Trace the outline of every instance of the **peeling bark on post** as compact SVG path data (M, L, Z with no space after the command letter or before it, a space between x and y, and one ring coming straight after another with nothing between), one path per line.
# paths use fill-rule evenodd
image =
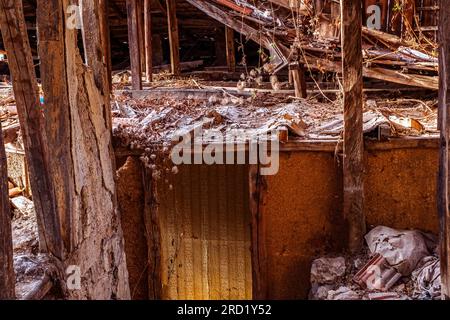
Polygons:
M362 19L362 15L361 2L352 0L341 0L341 17L343 74L344 114L344 150L343 169L344 191L344 206L343 204L344 215L348 224L348 233L349 248L351 252L356 253L362 248L365 231L365 218L363 208L364 195L363 188L363 122L362 113L363 106L362 91L363 87L362 68L362 41L361 37Z
M140 49L139 36L139 31L137 15L137 4L136 0L126 0L127 11L128 29L128 42L130 54L132 85L133 90L142 90L142 74L140 54Z
M144 25L145 33L144 31L145 41L145 48L146 78L147 82L152 82L153 63L152 42L152 30L151 7L151 0L144 0Z
M0 134L0 300L10 300L15 298L15 279L13 265L13 248L12 241L11 218L11 214L9 201L8 188L7 160L4 145L3 134ZM0 132L2 132L1 123L0 124Z
M13 82L13 86L23 138L27 162L30 170L30 179L34 203L38 220L41 249L59 259L63 257L63 252L59 218L56 210L55 189L51 179L51 171L48 158L48 145L45 130L45 125L40 104L36 77L23 13L22 0L0 0L0 22L4 45L8 54L8 62Z
M171 67L172 74L179 75L181 71L180 67L179 44L178 23L176 13L176 0L166 0L167 8L168 26L170 47Z
M445 5L445 1L441 0L439 23L439 37L440 41L439 62L439 76L440 80L439 99L440 121L440 157L438 189L438 211L440 223L440 252L441 274L441 283L442 299L450 300L450 266L449 262L450 250L450 235L449 182L449 175L450 159L449 155L450 115L450 7Z

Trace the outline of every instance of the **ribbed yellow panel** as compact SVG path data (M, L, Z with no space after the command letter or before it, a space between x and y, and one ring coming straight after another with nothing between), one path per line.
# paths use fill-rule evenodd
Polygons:
M158 187L159 212L162 243L161 242L163 299L252 299L251 247L250 216L248 196L248 170L247 166L229 165L186 165L179 168L178 175L167 174L160 181Z

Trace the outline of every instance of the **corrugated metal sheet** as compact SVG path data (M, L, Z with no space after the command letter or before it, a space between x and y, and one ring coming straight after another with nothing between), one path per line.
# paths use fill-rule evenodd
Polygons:
M162 280L164 299L252 299L251 247L250 218L248 195L248 170L247 166L227 165L188 165L180 167L177 175L168 174L160 180L158 187L159 215L161 232Z

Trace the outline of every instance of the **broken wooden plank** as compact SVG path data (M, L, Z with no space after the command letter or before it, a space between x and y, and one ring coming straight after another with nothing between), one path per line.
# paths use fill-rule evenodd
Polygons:
M30 169L31 184L39 228L41 249L50 253L54 256L61 259L63 254L59 217L56 210L55 189L51 179L52 172L49 163L48 154L48 145L45 133L45 119L42 115L34 66L26 28L21 0L1 0L0 5L0 22L4 45L7 51L9 66L13 81L13 85L24 144L27 162Z
M438 212L440 224L440 231L439 235L440 249L441 279L441 288L442 298L446 300L450 300L450 236L449 183L449 177L450 159L449 155L450 139L450 58L450 8L445 1L441 0L439 20L439 37L440 41L439 60L440 77L439 104L440 138L438 188Z
M344 185L343 206L344 215L348 224L348 242L349 248L352 253L356 253L362 249L366 227L363 206L364 193L363 186L363 154L364 150L363 133L363 98L362 93L363 85L362 64L363 60L362 55L362 40L361 36L362 14L360 2L351 0L341 0L341 24L343 83L344 127L344 143L343 176Z
M185 0L212 18L242 34L249 39L263 46L270 51L271 56L274 58L272 62L274 65L273 72L276 72L287 65L287 58L289 55L289 51L283 44L274 42L272 38L260 32L240 19L236 19L232 17L226 12L209 2L197 0Z
M12 143L13 142L17 139L19 131L20 131L20 125L21 124L17 123L6 127L2 129L3 134L4 144Z

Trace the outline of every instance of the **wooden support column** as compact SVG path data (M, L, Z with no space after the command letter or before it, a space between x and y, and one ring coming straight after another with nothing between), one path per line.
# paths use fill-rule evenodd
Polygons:
M9 201L8 188L7 160L4 145L3 134L0 134L0 300L10 300L15 298L15 279L13 265L13 250L12 239L11 218L11 214ZM0 124L0 132L2 132L1 123Z
M180 65L179 46L179 42L178 23L176 15L176 0L166 0L167 9L168 25L170 48L171 70L174 75L179 75L181 72Z
M294 84L295 93L295 97L300 98L307 98L307 91L306 84L304 66L297 63L290 65L290 80L291 78Z
M446 1L440 0L439 32L440 45L439 58L439 78L440 82L439 97L440 125L440 155L438 191L438 211L440 223L440 252L441 274L441 285L442 299L450 300L450 236L449 181L449 174L450 162L449 151L450 143L449 139L450 131L450 6L446 5Z
M108 75L107 51L109 47L109 34L106 34L106 28L104 19L106 18L106 12L103 10L107 9L101 5L100 0L80 0L82 10L83 30L83 34L86 64L92 69L97 88L109 99L111 85L110 84L111 80ZM98 17L105 17L103 18L97 18L97 15L91 14L94 12L98 12Z
M234 41L234 31L231 27L225 26L225 30L226 48L226 55L227 61L228 71L233 72L235 72L236 68L235 44Z
M99 8L100 30L101 34L103 51L104 61L107 67L107 77L111 92L112 88L112 65L111 48L111 44L109 22L109 0L99 0Z
M362 15L361 2L352 0L341 0L341 24L342 52L343 68L342 72L343 76L344 114L344 157L343 161L344 201L343 209L344 215L348 224L348 236L349 248L352 253L358 252L363 247L363 238L366 230L365 225L365 218L363 208L363 111L363 103L362 92L363 86L362 67Z
M251 248L252 252L252 278L253 276L252 290L253 300L264 300L269 298L268 286L266 238L265 232L266 228L265 223L265 207L267 199L267 182L264 176L260 175L260 169L259 165L251 165L249 168L249 197L251 217L252 240L252 244Z
M138 30L140 55L141 67L141 72L145 72L146 68L145 51L145 31L144 10L144 0L136 0L137 2L137 8Z
M0 0L0 23L3 40L8 56L8 60L21 128L26 156L30 171L30 180L38 222L41 250L49 253L60 260L63 254L59 219L56 209L55 188L52 182L48 156L48 145L45 130L45 120L43 116L39 98L37 83L22 5L22 0Z
M47 143L56 147L50 148L49 162L52 172L53 183L59 186L54 190L61 224L61 233L66 251L71 252L72 243L71 238L71 215L73 207L70 195L71 191L71 178L73 171L72 166L62 166L61 163L71 163L71 145L69 144L71 128L70 121L70 114L68 109L67 84L66 72L64 62L65 42L62 36L62 30L57 27L63 23L64 19L59 0L37 0L37 19L39 44L38 49L40 60L40 68L42 88L45 96L45 106L44 111L46 126Z
M133 90L142 90L142 74L141 67L139 35L139 31L137 15L137 4L136 0L126 0L127 9L128 31L128 39L131 65L132 87Z
M152 82L153 52L152 53L153 48L152 43L152 30L151 7L151 0L144 0L144 25L145 33L144 31L145 41L145 48L146 78L147 82Z

